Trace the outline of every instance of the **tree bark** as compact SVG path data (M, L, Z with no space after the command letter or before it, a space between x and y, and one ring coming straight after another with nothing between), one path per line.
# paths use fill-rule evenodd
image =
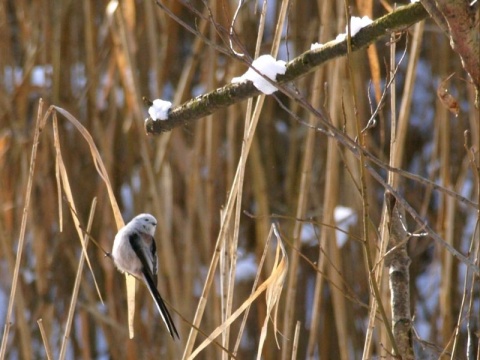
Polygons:
M410 310L410 289L409 268L411 260L407 252L407 245L409 237L406 227L405 216L405 210L396 200L390 192L386 192L385 199L387 209L388 223L388 249L385 260L385 264L389 269L389 285L391 293L392 329L399 353L394 355L399 355L403 360L414 359L412 340L412 324Z

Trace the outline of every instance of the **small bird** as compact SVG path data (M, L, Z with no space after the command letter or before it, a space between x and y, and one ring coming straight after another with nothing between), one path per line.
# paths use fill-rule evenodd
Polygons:
M156 229L157 221L151 214L140 214L131 220L127 225L120 229L115 238L112 251L112 257L117 268L122 272L128 273L143 281L146 285L172 338L179 337L178 333L170 314L157 288L157 266L158 260L156 250L156 245L154 235Z

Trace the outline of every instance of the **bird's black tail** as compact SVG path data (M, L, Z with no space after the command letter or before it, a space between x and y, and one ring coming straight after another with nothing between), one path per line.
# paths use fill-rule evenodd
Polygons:
M143 277L151 295L153 298L163 320L169 332L173 339L175 339L175 335L179 340L179 335L169 312L156 286L154 283L152 278L147 275L143 274Z

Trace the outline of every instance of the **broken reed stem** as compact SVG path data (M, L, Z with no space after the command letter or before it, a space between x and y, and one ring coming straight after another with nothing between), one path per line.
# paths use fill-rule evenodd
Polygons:
M48 338L43 325L43 321L41 318L37 320L37 324L38 324L45 351L47 359L48 360L52 360L53 358L50 346L48 340Z
M298 345L299 340L300 328L301 322L297 320L294 333L292 352L291 358L292 360L296 360L297 359Z

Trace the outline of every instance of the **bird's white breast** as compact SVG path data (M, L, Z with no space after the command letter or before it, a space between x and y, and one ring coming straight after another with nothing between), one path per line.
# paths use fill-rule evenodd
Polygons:
M115 238L112 251L112 255L115 263L118 269L123 272L128 272L138 277L141 273L141 269L142 265L140 261L132 248L130 243L129 236L131 234L132 230L127 227L123 227L117 234Z

